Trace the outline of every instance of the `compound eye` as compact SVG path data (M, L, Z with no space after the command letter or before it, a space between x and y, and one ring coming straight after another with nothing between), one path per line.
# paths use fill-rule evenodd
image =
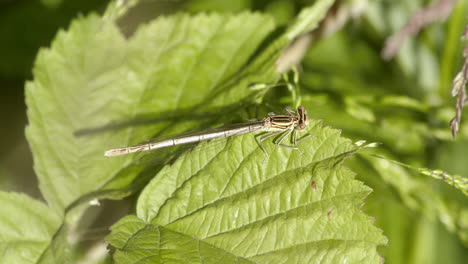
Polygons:
M300 130L304 130L305 129L305 125L306 124L302 123L298 125L298 129Z

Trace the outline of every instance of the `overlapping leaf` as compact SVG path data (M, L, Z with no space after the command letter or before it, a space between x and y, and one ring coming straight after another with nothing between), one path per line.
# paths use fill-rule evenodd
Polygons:
M130 179L121 180L121 170L131 163L129 158L106 159L102 154L103 150L113 147L135 144L155 135L176 133L199 126L200 122L189 121L181 124L179 116L201 116L208 111L219 117L243 100L251 97L254 92L247 89L251 83L262 82L271 83L278 79L274 63L295 35L282 36L252 60L255 51L274 27L272 19L261 14L244 13L236 15L199 15L194 17L182 14L169 17L161 17L142 27L128 40L123 37L111 20L103 19L93 15L74 21L67 32L60 32L50 48L39 53L34 70L34 80L26 85L29 125L26 132L34 154L35 168L40 181L40 188L49 204L58 211L68 207L72 202L86 194L107 189L121 190L129 187L131 181L142 168L127 169L124 174ZM293 27L303 24L296 35L315 26L332 2L323 0L308 9L309 16L303 15L294 23ZM100 132L86 136L78 137L76 131Z
M271 19L258 14L245 13L236 16L202 15L195 17L180 15L169 18L163 17L143 27L130 39L125 40L114 25L93 15L75 21L68 32L60 32L50 50L43 50L39 53L34 73L35 79L27 84L26 92L30 124L26 132L34 154L36 172L39 176L41 190L50 204L57 210L65 208L73 201L84 194L98 190L117 175L129 162L127 158L105 159L102 152L111 147L137 143L164 129L173 128L174 124L167 113L189 109L210 101L217 86L234 73L244 64L260 42L273 27ZM101 128L113 121L117 124L136 123L149 123L149 125L138 127L132 126L91 136L77 137L74 132L89 128ZM223 100L233 102L241 97L242 90L236 96L232 93ZM164 118L158 122L152 119L157 116ZM183 130L185 126L180 126L172 131Z
M353 173L342 167L342 161L359 148L340 137L338 131L322 127L314 121L309 132L316 136L308 138L301 143L298 150L277 148L267 143L267 149L270 154L266 164L262 165L264 154L253 137L240 137L229 141L222 147L213 148L207 145L199 151L184 155L173 165L162 170L147 187L140 197L137 207L137 217L129 216L115 225L108 240L117 250L115 257L118 263L155 263L171 261L182 263L189 261L197 263L219 263L219 258L224 263L244 262L249 263L269 263L273 260L277 263L311 263L323 261L333 263L347 260L351 263L368 262L380 262L375 246L386 241L379 230L372 225L372 220L358 209L371 190L353 179Z
M264 15L248 13L221 16L216 14L191 16L182 14L159 18L139 28L131 38L125 40L112 21L92 15L76 20L67 32L60 32L50 49L39 52L34 72L34 81L27 84L26 91L29 122L27 135L34 154L35 168L40 180L41 190L52 208L60 212L83 199L109 196L111 192L126 190L142 169L129 165L133 161L127 157L109 159L102 156L103 151L112 147L135 144L154 135L178 133L200 125L199 120L182 120L185 116L204 117L207 111L219 117L231 110L243 100L248 100L256 92L246 89L250 84L259 82L272 83L278 79L275 64L282 51L295 37L315 27L333 1L322 0L303 12L287 33L272 43L264 43L265 48L259 51L260 44L274 28L272 19ZM374 248L385 241L379 232L357 208L370 190L352 179L352 174L341 167L341 161L356 148L333 130L321 128L314 123L312 131L318 137L308 139L301 152L289 149L273 150L269 144L267 150L273 153L264 167L263 154L252 137L242 137L228 142L223 146L186 154L174 164L162 170L143 193L138 204L138 218L125 217L109 238L118 251L115 256L119 261L132 263L137 259L151 263L155 260L197 260L216 264L221 260L231 262L266 262L269 258L288 259L292 251L297 258L316 260L322 254L334 252L333 260L379 259ZM315 226L322 232L314 234L310 226ZM86 132L82 137L77 136L77 131ZM252 237L251 246L245 237ZM162 244L154 244L157 237ZM354 221L346 225L351 217Z

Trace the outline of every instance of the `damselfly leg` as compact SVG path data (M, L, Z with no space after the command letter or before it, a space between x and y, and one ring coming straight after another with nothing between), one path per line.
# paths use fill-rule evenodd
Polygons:
M298 140L297 139L297 131L295 130L290 130L285 132L284 133L280 138L275 144L281 147L292 149L299 151L302 155L303 152L297 147L296 146L304 140L313 135L308 134ZM281 144L280 144L284 139L287 135L291 134L292 132L292 146Z
M283 133L277 141L275 142L274 143L279 146L282 147L290 149L298 149L295 145L293 146L285 145L280 143L285 139L283 138L285 138L294 130L290 129L286 130L288 131L283 132Z
M264 153L265 155L265 157L262 163L263 164L265 163L269 156L269 155L262 143L265 139L272 137L279 134L284 133L284 131L276 131L259 137L256 137L254 138L258 141L257 142Z
M293 139L292 137L293 145L295 146L299 144L306 139L312 136L311 134L307 134L302 137L303 138L297 139L297 132L295 129L293 132Z
M297 131L293 129L289 129L285 131L277 131L266 134L259 137L255 137L257 141L257 142L265 155L265 157L262 163L265 163L266 161L269 157L269 155L266 149L263 144L263 141L271 137L273 137L277 135L282 135L277 139L279 140L274 141L274 144L280 147L297 150L301 153L303 152L296 146L296 145L303 141L305 139L312 135L309 134L296 141L296 137ZM284 139L292 133L293 133L293 146L282 144L281 144Z

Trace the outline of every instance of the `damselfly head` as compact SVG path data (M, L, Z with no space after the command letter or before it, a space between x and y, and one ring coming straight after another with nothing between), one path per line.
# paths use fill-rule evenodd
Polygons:
M299 106L297 109L297 112L299 116L298 126L297 124L296 129L300 130L304 130L307 126L309 122L306 110L305 109L303 106Z

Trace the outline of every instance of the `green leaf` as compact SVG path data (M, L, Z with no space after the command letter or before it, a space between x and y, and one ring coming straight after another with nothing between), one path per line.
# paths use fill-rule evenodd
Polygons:
M384 179L388 186L394 187L404 205L408 208L414 211L422 211L428 218L437 219L444 219L442 223L446 228L449 231L457 234L462 242L466 245L468 244L468 229L462 226L467 226L468 220L468 209L464 202L453 199L448 199L440 195L431 187L431 183L422 178L418 178L412 177L408 170L412 171L416 171L423 175L431 177L435 179L444 181L460 192L460 194L467 195L467 182L466 178L456 175L452 175L440 170L433 170L425 168L420 168L394 160L388 158L380 155L366 156L362 155L364 159L371 161L370 163L377 173Z
M103 137L76 138L73 131L90 124L98 124L114 116L109 111L108 94L112 89L119 90L116 77L125 74L125 68L121 67L125 57L125 41L115 27L103 25L97 16L93 15L87 18L82 18L72 24L69 33L59 32L50 49L44 49L39 52L34 70L34 82L26 83L26 100L28 107L29 124L25 132L33 152L35 170L39 178L41 191L50 205L56 210L60 211L79 196L102 185L115 171L116 161L104 162L102 155ZM109 46L102 45L103 42L111 42ZM116 101L123 96L116 95ZM108 137L112 141L113 135Z
M354 174L342 166L342 161L360 148L340 136L337 130L321 127L318 121L313 121L308 132L315 136L301 142L298 150L279 148L268 142L263 143L270 154L266 164L262 165L264 154L252 136L243 136L228 141L222 146L205 145L198 151L185 154L171 166L165 167L147 186L139 198L137 206L137 216L126 217L113 226L108 241L118 250L114 256L118 263L156 263L170 261L177 263L191 262L220 263L214 256L223 256L223 264L238 261L260 263L286 263L320 262L325 254L328 262L333 263L347 260L352 263L369 262L381 262L376 250L377 245L387 243L381 231L372 225L373 220L358 209L371 190L354 179Z
M133 165L132 157L104 158L103 151L113 147L131 145L156 135L173 134L212 124L216 118L220 118L243 106L239 102L250 101L257 91L247 89L251 83L274 83L279 77L275 64L282 51L291 41L283 35L271 44L262 43L274 28L273 20L267 16L248 12L235 15L219 15L215 14L191 16L183 14L159 18L142 26L127 40L111 20L92 15L75 20L67 32L60 31L50 49L40 50L34 70L34 80L26 85L29 125L26 132L34 155L35 168L39 178L41 191L52 208L57 211L69 210L89 199L107 197L120 197L130 192L142 172L152 177L140 167ZM64 235L53 240L42 261L61 259L54 256L54 249L59 250ZM219 250L230 255L225 249L213 248L213 242L208 241L204 256L219 257ZM263 159L263 153L257 148L255 158L249 166L256 170ZM299 170L303 165L297 157L290 160L291 170ZM328 142L316 152L315 157L320 159L322 151L328 151ZM326 10L321 13L312 13L317 18L301 16L301 19L316 19L315 25ZM183 120L188 116L208 118L204 120ZM246 153L238 152L238 160L246 160ZM183 234L177 240L192 239ZM222 155L231 155L232 151L225 150ZM183 177L191 176L190 171L185 171ZM368 190L364 188L361 192L363 198ZM256 146L254 141L249 141L249 147ZM277 173L284 168L278 163ZM341 144L343 140L337 140L332 143ZM138 206L139 213L145 207ZM172 166L163 170L165 174ZM210 155L218 156L216 151ZM147 210L148 215L154 211ZM218 163L217 167L225 166ZM237 141L227 141L233 144Z
M299 14L293 25L289 27L287 32L285 35L289 40L293 39L316 28L321 20L324 18L327 13L327 11L335 1L333 0L319 0L315 4L303 9Z
M52 210L42 203L22 194L12 193L0 192L0 263L36 263L43 253L61 223L61 219L59 215L55 214Z
M40 188L49 204L55 209L60 211L85 194L98 190L105 190L108 183L114 189L128 187L131 179L116 185L112 180L119 181L120 171L132 162L128 157L108 159L102 155L106 149L138 143L163 130L167 133L177 133L194 126L196 122L180 125L170 113L182 113L184 108L192 114L202 110L204 106L216 104L230 105L248 96L246 84L253 81L246 77L241 81L232 78L231 85L223 86L224 82L241 69L262 40L273 28L272 19L259 14L243 13L235 16L203 15L192 17L183 14L170 17L162 17L142 27L129 39L124 38L115 25L94 15L79 19L73 22L68 32L59 32L50 49L40 50L34 70L34 81L26 84L26 96L30 123L26 131L34 155L35 169L40 181ZM80 137L75 135L78 130L98 128L106 132ZM133 168L124 175L137 175L141 168ZM140 127L124 125L140 122L151 124ZM101 129L107 125L111 127L124 127L118 131ZM252 75L266 77L261 71ZM158 123L154 121L154 117L163 117Z
M92 193L89 197L118 197L128 194L133 182L143 168L131 165L133 161L129 157L105 158L102 154L104 150L114 147L136 144L155 135L174 134L204 126L240 106L239 102L250 100L258 92L247 89L251 83L274 83L279 77L275 70L275 62L282 50L290 41L282 37L258 55L254 52L274 27L271 17L246 12L236 15L203 15L191 16L183 14L159 18L139 28L131 38L125 39L112 22L93 15L75 20L67 32L60 31L50 49L40 50L34 69L34 81L26 84L29 125L26 133L34 155L35 169L40 181L40 189L50 206L60 212L85 195ZM181 119L189 115L193 116L210 116L202 121ZM101 132L85 136L78 137L76 131Z
M42 254L41 257L37 263L39 264L58 263L72 263L71 260L74 250L70 242L70 237L68 233L69 232L68 225L63 224L57 231Z

